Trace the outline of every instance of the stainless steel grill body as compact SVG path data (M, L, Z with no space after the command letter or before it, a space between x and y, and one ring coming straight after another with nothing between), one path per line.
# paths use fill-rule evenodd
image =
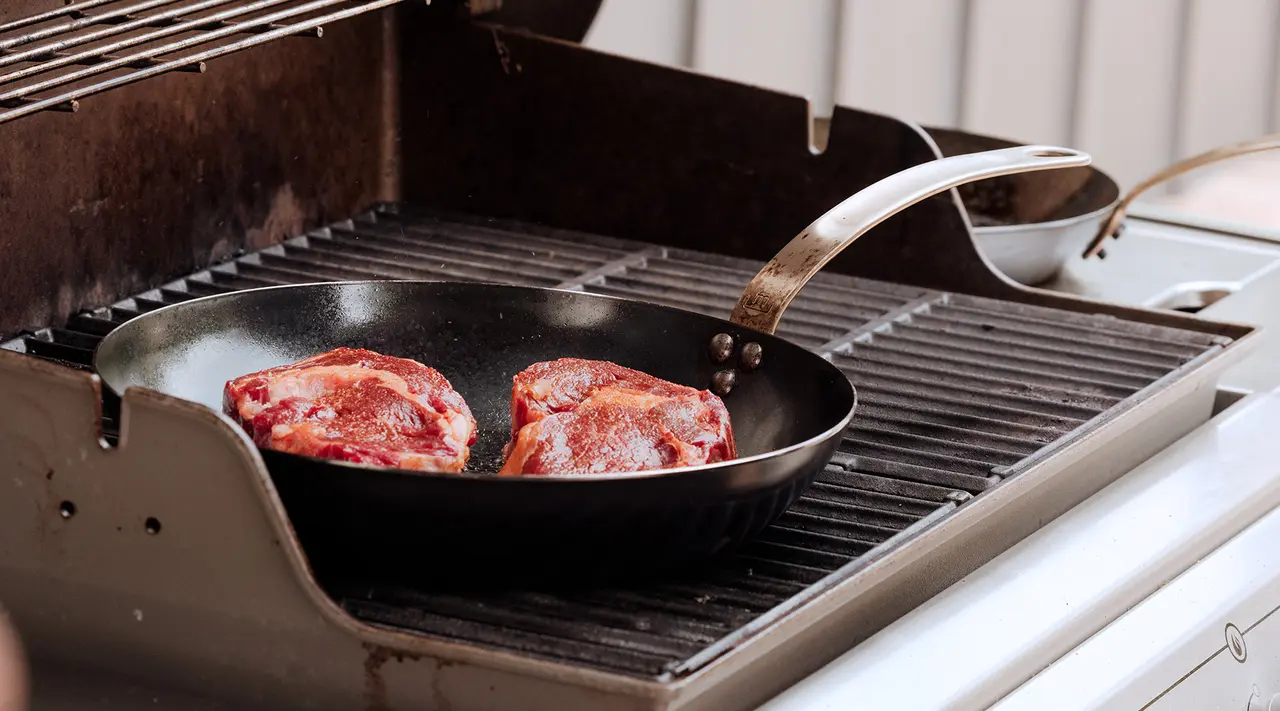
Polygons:
M987 496L1105 425L1116 414L1230 345L1224 337L833 274L806 288L784 320L780 333L834 359L861 389L862 409L835 459L803 498L747 548L697 574L621 587L560 590L515 590L479 596L438 593L406 584L349 579L325 580L324 594L361 623L483 650L519 655L558 667L638 680L672 701L650 701L660 707L679 705L680 691L775 630L785 629L832 590L855 588L872 576L870 569L930 534ZM644 299L723 316L759 263L737 258L484 219L448 216L408 206L385 205L353 218L247 255L3 344L6 348L86 370L98 337L138 313L194 297L245 288L333 279L412 278L498 281L577 289ZM119 403L110 398L104 410L104 435L115 442Z

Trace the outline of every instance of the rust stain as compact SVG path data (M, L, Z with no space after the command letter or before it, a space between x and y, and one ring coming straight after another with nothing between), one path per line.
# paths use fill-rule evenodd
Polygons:
M372 644L362 644L367 653L364 663L364 686L367 711L392 711L389 699L387 686L383 671L388 662L403 663L407 661L422 661L421 656ZM448 703L436 685L439 680L439 670L451 664L447 662L435 661L436 671L432 682L433 700L437 709L448 711Z
M381 672L382 668L391 657L391 652L384 648L368 644L364 644L367 654L364 664L364 682L367 711L391 711L388 703L386 683Z
M247 232L247 248L252 249L260 249L277 243L289 237L300 234L304 229L308 219L307 209L293 191L292 185L286 184L277 190L272 200L268 214L259 226L250 228Z
M446 694L441 686L442 678L442 674L445 669L453 665L452 662L441 660L435 660L435 668L431 683L432 696L433 702L437 711L451 711L451 705Z

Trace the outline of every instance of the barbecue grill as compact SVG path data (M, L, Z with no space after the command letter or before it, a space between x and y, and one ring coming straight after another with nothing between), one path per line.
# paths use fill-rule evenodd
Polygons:
M74 4L21 0L0 11L0 232L8 259L1 265L0 466L8 475L0 505L0 597L20 629L36 670L74 668L124 675L260 708L450 708L735 709L759 703L987 561L1210 416L1217 375L1249 350L1253 329L1032 290L1003 279L979 255L955 191L925 201L874 229L807 287L784 318L779 335L830 357L857 385L861 408L833 463L775 525L741 551L695 573L609 587L513 589L474 595L440 592L388 569L375 578L313 577L311 568L326 552L298 544L257 450L206 408L144 390L106 399L90 365L95 343L126 319L174 302L243 288L329 280L454 279L551 286L636 298L724 317L761 262L815 216L878 178L941 155L926 131L898 119L837 107L824 152L810 149L809 109L804 99L606 55L509 25L455 3L82 0ZM417 574L430 560L403 561Z

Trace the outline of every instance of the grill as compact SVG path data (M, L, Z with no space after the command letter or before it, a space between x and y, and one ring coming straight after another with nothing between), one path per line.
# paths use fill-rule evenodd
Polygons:
M1068 435L1096 428L1112 408L1207 352L1226 345L1228 339L1203 333L825 273L804 289L784 318L779 334L833 359L859 388L860 409L835 458L801 500L744 550L695 575L635 586L568 591L520 590L471 598L360 580L325 580L328 594L365 622L642 678L669 680L698 670L753 632L852 575L910 532L949 513L1043 457ZM21 335L2 346L87 370L98 339L137 314L184 300L253 287L329 280L391 278L491 281L569 288L640 299L725 317L759 262L490 219L473 218L390 204L69 319L64 326ZM106 430L111 439L118 402L106 403Z
M481 280L566 288L636 298L723 317L778 242L855 191L939 154L924 130L890 117L836 107L822 154L811 151L809 108L801 98L589 51L536 33L578 38L599 0L411 1L350 0L6 0L0 3L0 277L0 471L0 599L20 631L42 685L64 668L123 676L252 708L724 710L754 707L994 557L1209 417L1216 378L1254 344L1253 329L1020 288L997 276L977 252L956 193L939 194L882 223L830 263L789 308L779 335L830 358L859 387L859 410L834 459L801 500L750 545L693 573L613 587L506 590L481 596L424 587L388 573L376 580L335 573L316 584L252 450L203 408L146 391L103 401L89 372L98 340L134 315L187 299L272 284L379 278Z

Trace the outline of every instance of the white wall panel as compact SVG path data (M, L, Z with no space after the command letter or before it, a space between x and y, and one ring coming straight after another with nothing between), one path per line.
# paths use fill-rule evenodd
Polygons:
M1273 60L1271 66L1271 102L1268 126L1268 133L1280 133L1280 13L1278 11L1275 24L1272 29L1271 44L1273 51Z
M837 103L901 117L923 124L953 126L958 122L965 36L965 0L843 0L837 57L835 98Z
M776 0L697 0L693 68L706 73L810 97L818 114L829 114L832 103L838 8L838 0L807 0L784 2Z
M1185 155L1280 129L1280 0L606 0L587 44L645 60L685 66L732 79L811 97L820 116L833 101L931 124L949 125L1025 141L1065 143L1093 152L1097 164L1126 186Z
M1268 131L1274 83L1276 13L1280 6L1276 0L1191 0L1187 29L1177 149L1181 158L1219 145L1262 135Z
M584 42L589 47L648 61L679 66L687 65L691 59L692 41L693 0L604 0L594 23Z
M1079 20L1082 6L1080 0L971 0L968 29L969 33L961 121L963 128L1029 142L1048 143L1071 143L1072 137L1078 46Z
M1178 108L1180 73L1179 52L1182 35L1185 0L1087 0L1082 24L1079 80L1074 145L1099 157L1106 171L1125 188L1170 164L1175 146L1175 119Z

